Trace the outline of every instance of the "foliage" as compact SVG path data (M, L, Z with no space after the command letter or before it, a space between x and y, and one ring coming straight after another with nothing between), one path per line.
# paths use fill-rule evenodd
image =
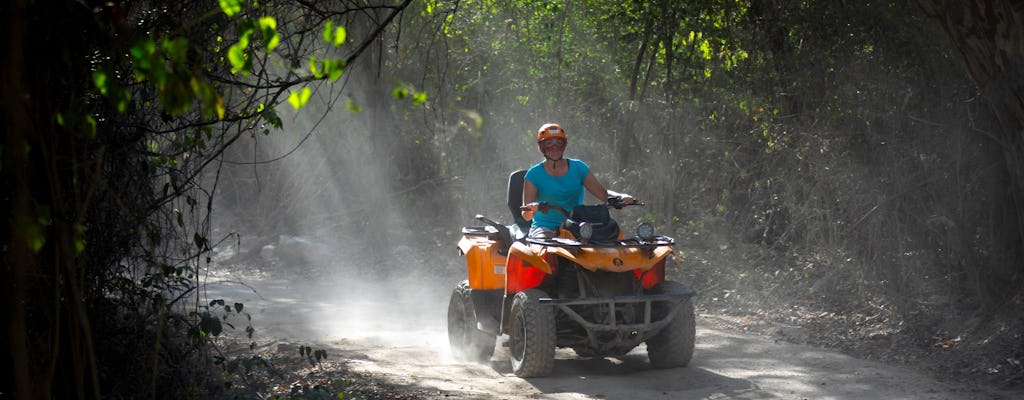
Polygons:
M364 115L368 127L397 134L357 139L360 152L373 154L341 169L387 170L384 188L374 193L317 194L317 201L296 189L282 190L298 214L322 201L331 204L402 204L384 211L361 209L336 216L340 224L357 226L372 253L380 253L379 242L417 240L379 231L370 221L418 221L424 218L402 209L426 208L435 212L425 223L468 220L466 209L504 217L502 176L536 162L531 131L544 122L557 121L570 131L570 156L586 159L606 185L638 195L650 205L640 219L654 220L682 241L684 253L754 248L748 263L720 265L735 276L768 276L801 282L791 301L814 301L833 305L869 303L904 316L922 315L938 307L964 305L956 312L971 313L974 306L997 306L1019 292L1020 257L1002 223L1015 207L1015 201L995 194L1008 172L999 166L1000 149L989 140L997 116L987 109L992 105L959 70L947 45L925 14L913 4L885 2L843 3L756 1L499 2L482 0L428 5L410 18L407 34L424 40L394 40L377 61L392 80L414 82L431 96L419 109L385 107L387 117ZM303 172L333 176L345 187L365 188L366 179L332 171L319 172L303 163ZM743 280L729 291L764 288ZM408 97L401 89L389 91L395 99ZM278 180L285 187L293 185L293 176ZM329 150L328 159L347 158Z
M242 138L285 128L277 107L287 102L296 111L307 105L314 87L337 82L346 70L410 2L370 6L348 2L321 4L198 0L183 2L62 2L51 4L16 1L2 8L14 56L3 69L6 131L3 152L4 205L13 219L4 234L5 289L5 343L23 343L11 347L9 363L18 373L5 377L1 390L18 398L153 397L197 398L216 395L221 389L207 385L214 359L225 368L234 363L215 354L214 340L233 325L228 317L242 314L244 304L215 300L206 304L200 294L212 248L231 237L211 238L212 195L219 184L217 169L225 150ZM251 340L254 329L248 324L244 331ZM318 351L313 354L318 361L327 354Z
M1 6L10 59L0 64L6 133L2 147L3 205L10 212L3 240L5 340L14 373L4 377L0 391L19 397L203 397L221 392L204 384L212 372L260 362L258 358L228 359L211 344L231 318L243 316L244 305L203 299L199 290L214 247L238 236L213 237L211 218L215 205L240 216L258 236L276 235L289 229L342 225L354 229L380 265L398 265L380 246L392 240L414 240L417 223L459 223L469 210L505 215L502 178L537 161L531 131L545 122L558 121L570 132L571 156L585 159L608 187L636 194L650 205L641 217L679 238L684 254L746 249L748 262L715 266L738 278L727 294L783 280L798 282L788 301L822 301L831 306L862 304L907 317L955 307L948 319L998 307L1021 295L1021 252L1019 111L1007 105L1017 79L968 82L928 16L944 21L943 29L965 49L983 51L985 40L957 34L955 8L921 0L925 12L906 2L716 1L547 1L301 2L193 1L177 2L15 2ZM1012 54L991 58L959 52L976 81ZM287 157L300 146L313 147L342 167ZM299 136L297 147L279 154L264 145L286 135ZM320 184L302 185L276 162L294 164ZM323 204L354 205L327 216L302 214ZM393 220L410 221L409 237L394 238L387 227ZM323 116L313 124L298 123L297 112ZM302 347L312 365L327 354ZM415 208L435 211L429 218L404 213ZM216 205L218 191L236 196Z
M1016 198L997 195L999 183L1011 172L1000 166L1000 149L989 138L1002 129L988 123L1002 118L986 109L992 105L959 70L946 43L921 9L904 2L845 3L756 1L499 2L461 1L457 13L447 20L441 40L449 51L443 80L432 97L454 109L479 110L483 123L478 129L462 120L437 128L436 152L463 155L444 162L477 166L476 173L500 176L527 165L522 158L502 155L531 153L530 130L546 121L558 121L570 132L570 156L585 158L606 184L648 199L649 210L689 248L733 248L727 243L751 243L765 250L764 257L748 264L720 266L751 277L775 273L779 263L799 263L810 253L827 266L810 270L801 299L820 301L821 287L833 289L827 302L838 305L867 300L909 316L929 312L940 303L970 314L972 307L1002 304L1020 292L1019 234L1008 234L1002 221L1015 221ZM466 190L467 203L478 209L501 199L476 199ZM413 74L423 66L395 63L396 74ZM477 153L500 155L484 163L475 159Z

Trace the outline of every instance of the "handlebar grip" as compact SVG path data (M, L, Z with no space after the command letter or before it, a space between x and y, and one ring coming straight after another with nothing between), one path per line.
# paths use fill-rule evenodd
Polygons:
M607 202L608 206L618 209L621 209L627 206L645 206L645 203L639 200L634 198L632 203L627 203L620 197L608 197Z

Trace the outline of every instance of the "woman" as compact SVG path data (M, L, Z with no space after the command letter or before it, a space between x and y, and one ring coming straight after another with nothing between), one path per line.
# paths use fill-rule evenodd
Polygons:
M526 209L521 213L526 220L532 220L529 236L537 238L542 237L548 238L557 236L558 228L566 217L557 211L549 209L546 213L538 210L541 202L571 210L582 203L584 196L583 188L599 200L606 202L609 197L620 197L628 204L633 202L632 196L608 190L597 180L586 163L580 160L563 157L567 142L567 135L559 124L549 123L544 125L537 131L538 147L545 159L528 170L525 176L523 191L523 204Z

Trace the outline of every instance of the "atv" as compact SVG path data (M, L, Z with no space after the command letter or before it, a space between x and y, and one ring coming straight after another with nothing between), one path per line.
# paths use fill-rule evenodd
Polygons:
M547 376L553 369L556 348L570 348L583 357L620 356L645 342L650 363L657 368L685 367L692 358L695 339L695 321L692 298L696 293L682 284L665 280L666 261L673 252L674 238L654 234L651 224L640 223L635 236L626 238L608 211L642 203L626 204L619 198L610 198L606 204L577 206L572 210L541 203L541 211L555 210L567 216L555 238L527 238L530 223L520 215L524 170L511 173L508 186L508 206L515 222L510 225L502 225L482 215L475 218L486 225L463 227L458 249L466 261L468 278L459 283L452 292L448 309L448 335L452 354L460 361L487 362L492 357L498 337L509 348L512 370L519 377Z

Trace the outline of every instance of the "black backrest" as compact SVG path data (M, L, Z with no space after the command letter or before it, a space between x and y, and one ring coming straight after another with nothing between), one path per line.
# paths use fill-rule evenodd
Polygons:
M575 207L572 211L569 220L573 221L569 229L573 234L578 236L578 226L574 223L587 222L595 224L591 240L597 242L602 242L613 241L618 239L620 229L618 224L610 215L607 205L581 205Z
M520 211L520 207L522 204L522 194L526 170L519 170L512 173L509 177L507 195L507 204L513 216L514 222L521 229L525 232L529 230L531 223L523 218Z
M573 208L571 212L570 219L576 222L602 223L606 223L612 220L607 205L581 205Z

